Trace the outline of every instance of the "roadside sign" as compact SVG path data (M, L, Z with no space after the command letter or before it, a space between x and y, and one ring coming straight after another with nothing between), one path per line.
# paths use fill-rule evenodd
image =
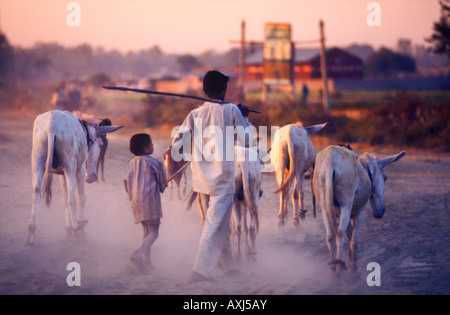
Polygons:
M268 85L291 84L292 78L293 50L293 46L291 38L291 25L284 23L265 23L265 36L263 53L264 65L263 83Z

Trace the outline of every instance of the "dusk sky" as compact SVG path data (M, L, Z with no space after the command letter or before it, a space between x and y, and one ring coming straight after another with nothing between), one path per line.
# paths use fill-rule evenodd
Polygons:
M431 35L433 23L440 17L440 8L438 0L380 0L376 1L364 0L80 0L76 1L64 0L0 0L0 27L12 45L26 47L30 47L39 42L49 43L56 42L66 47L72 47L85 43L108 50L116 49L123 53L159 46L166 53L199 53L209 50L223 52L237 46L228 41L240 39L240 25L242 20L246 21L246 39L259 41L263 40L264 23L269 22L291 23L292 27L293 40L297 41L318 39L319 35L318 23L321 18L324 22L328 46L345 46L355 43L361 44L366 43L378 48L382 46L396 48L398 38L411 39L413 44L425 44L424 38ZM370 2L377 2L380 6L381 25L369 27L366 20L370 12L366 8ZM80 26L68 26L66 17L72 12L67 10L67 5L71 2L78 2L80 9Z

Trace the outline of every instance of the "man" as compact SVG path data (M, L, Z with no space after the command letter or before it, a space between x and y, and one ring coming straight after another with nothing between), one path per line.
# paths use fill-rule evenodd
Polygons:
M213 273L219 261L222 251L227 252L228 243L227 236L227 231L233 203L233 195L235 191L234 172L235 165L234 160L234 151L235 135L240 143L244 143L245 135L241 132L235 133L235 128L239 126L241 131L245 129L247 124L240 111L236 105L223 102L227 91L228 77L217 71L208 71L204 77L203 82L203 90L211 101L190 112L184 121L179 132L184 133L181 140L179 135L174 139L172 154L183 146L183 152L186 153L186 146L193 144L191 155L191 163L193 191L199 194L202 202L207 208L205 221L191 278L193 282L211 279ZM221 262L225 272L230 272L230 266ZM191 133L186 142L186 134L186 133Z

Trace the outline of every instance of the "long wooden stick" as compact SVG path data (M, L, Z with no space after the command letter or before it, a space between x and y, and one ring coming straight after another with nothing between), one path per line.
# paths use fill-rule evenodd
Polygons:
M114 86L101 86L105 89L114 90L127 91L140 93L157 95L177 97L194 99L199 100L221 104L225 102L218 100L213 100L197 96L184 94L172 93L155 91L142 89L138 89L122 87Z
M185 169L190 163L190 161L189 161L185 164L177 171L168 178L165 180L168 182L174 179L174 177Z

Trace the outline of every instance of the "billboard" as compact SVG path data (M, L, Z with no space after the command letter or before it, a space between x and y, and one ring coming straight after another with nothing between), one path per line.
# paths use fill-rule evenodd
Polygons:
M293 64L293 47L291 37L291 25L284 23L266 23L265 26L264 36L263 61L264 70L263 81L264 84L272 84L276 85L281 84L291 84L293 72L292 66Z

